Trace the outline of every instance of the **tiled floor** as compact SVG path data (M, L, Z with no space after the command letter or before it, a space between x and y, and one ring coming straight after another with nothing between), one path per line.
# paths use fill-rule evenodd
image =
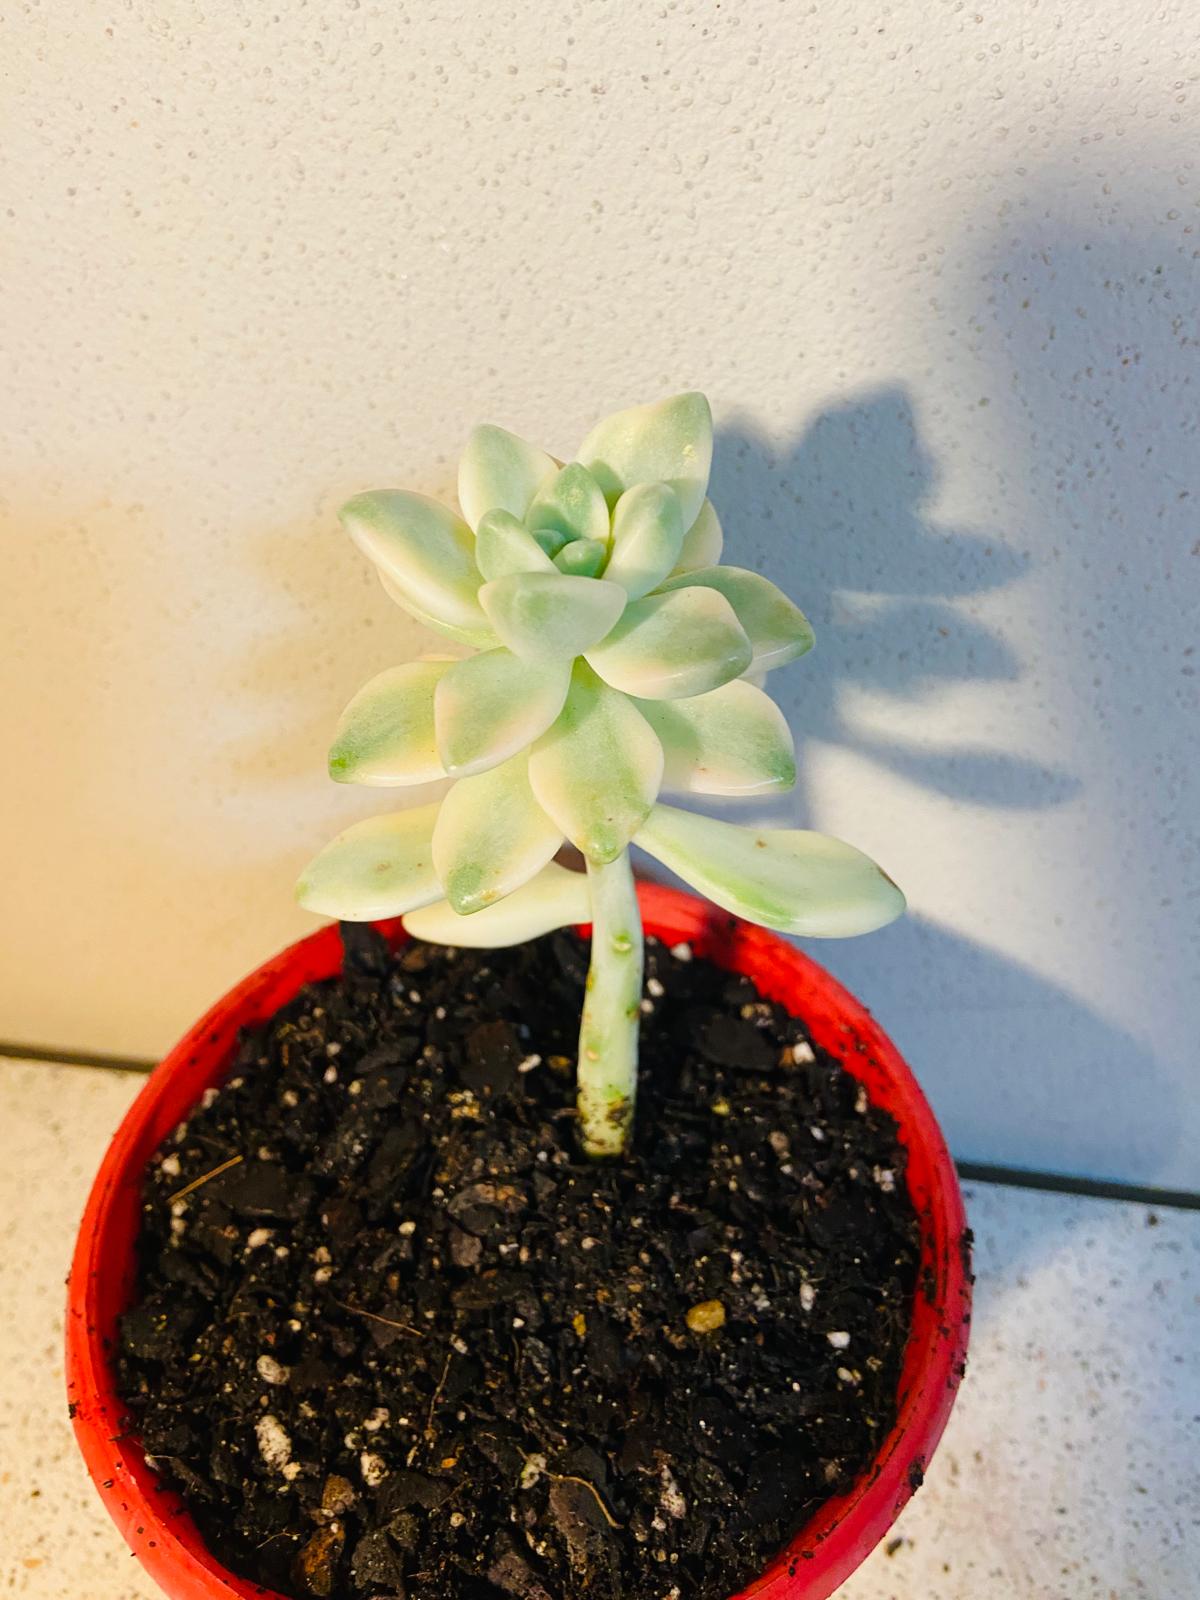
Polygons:
M977 1185L967 1192L979 1273L970 1373L925 1485L897 1524L891 1538L839 1592L845 1600L1187 1600L1200 1587L1200 1214ZM77 1218L103 1146L142 1080L96 1069L0 1061L0 1442L0 1594L52 1600L157 1600L158 1592L128 1555L90 1487L73 1445L61 1380L62 1288Z

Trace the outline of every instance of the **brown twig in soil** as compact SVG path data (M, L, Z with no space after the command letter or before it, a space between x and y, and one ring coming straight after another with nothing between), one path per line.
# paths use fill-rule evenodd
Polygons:
M447 1351L445 1362L431 1401L425 1431L425 1438L427 1443L431 1443L437 1438L437 1432L433 1425L434 1415L447 1379L454 1352L452 1343Z
M405 1323L398 1321L350 1304L331 1297L334 1304L347 1311L401 1331L412 1336L420 1338L426 1337L422 1331Z
M547 1476L557 1481L567 1481L581 1485L591 1492L608 1524L615 1530L622 1530L622 1525L613 1516L596 1487L589 1481L581 1477L569 1474L562 1474L547 1472Z
M273 1541L282 1537L294 1537L286 1530L282 1530L272 1534L255 1546L256 1551L262 1549Z
M167 1203L171 1204L178 1200L183 1198L222 1173L245 1160L242 1154L238 1154L220 1164L167 1197Z

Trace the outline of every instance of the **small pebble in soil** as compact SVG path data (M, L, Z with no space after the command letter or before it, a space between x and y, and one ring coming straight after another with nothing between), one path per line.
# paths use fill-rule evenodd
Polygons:
M724 1305L718 1300L708 1300L692 1306L686 1313L687 1326L695 1333L707 1333L716 1331L723 1327L726 1319Z
M131 1423L164 1481L180 1491L216 1558L251 1582L306 1600L724 1600L754 1578L823 1500L850 1487L891 1425L920 1252L894 1123L785 1010L691 951L649 941L637 1132L629 1158L607 1166L582 1161L574 1145L573 1062L587 950L569 931L508 951L455 951L413 943L394 957L370 928L345 928L346 976L310 987L241 1044L224 1089L207 1093L148 1168L143 1196L139 1296L123 1320L118 1376Z

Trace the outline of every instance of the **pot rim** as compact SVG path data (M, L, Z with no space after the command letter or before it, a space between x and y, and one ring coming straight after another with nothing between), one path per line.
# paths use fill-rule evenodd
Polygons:
M908 1156L905 1179L921 1230L922 1257L899 1388L896 1421L873 1461L848 1492L823 1503L769 1568L733 1600L824 1600L869 1555L915 1490L944 1428L965 1368L971 1297L969 1241L957 1175L934 1115L906 1063L864 1007L816 963L781 937L729 916L686 892L652 883L638 884L646 932L672 946L686 941L696 953L751 978L763 994L801 1015L815 1042L830 1052L896 1117ZM209 1086L223 1077L241 1029L265 1021L307 983L342 970L338 926L331 923L295 943L252 972L213 1006L152 1072L121 1123L101 1163L83 1214L68 1281L66 1333L67 1385L76 1437L93 1481L132 1551L172 1599L282 1600L276 1593L232 1574L210 1555L178 1495L160 1485L136 1440L121 1434L126 1412L117 1394L112 1356L117 1319L135 1289L141 1175L154 1150ZM375 924L396 947L408 939L398 919Z

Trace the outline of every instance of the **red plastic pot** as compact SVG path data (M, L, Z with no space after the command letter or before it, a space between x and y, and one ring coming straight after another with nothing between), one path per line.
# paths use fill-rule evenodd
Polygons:
M762 992L804 1018L815 1041L841 1059L876 1103L895 1115L908 1153L907 1185L922 1228L922 1268L899 1389L897 1421L874 1462L850 1492L823 1504L785 1552L736 1600L824 1600L868 1555L916 1488L944 1427L964 1368L971 1299L964 1215L956 1174L933 1114L904 1061L861 1005L816 964L774 935L731 918L689 895L648 883L638 888L647 930L670 945L687 940L697 953L750 977ZM306 984L338 973L342 950L336 927L330 925L275 956L225 996L158 1066L129 1111L105 1155L84 1212L68 1283L67 1378L76 1435L91 1475L120 1531L145 1568L173 1600L278 1600L270 1592L225 1570L208 1552L178 1496L161 1487L136 1441L121 1434L124 1409L117 1393L112 1358L118 1319L134 1292L142 1172L161 1141L226 1072L240 1028L264 1022ZM407 937L396 922L380 928L397 945Z

